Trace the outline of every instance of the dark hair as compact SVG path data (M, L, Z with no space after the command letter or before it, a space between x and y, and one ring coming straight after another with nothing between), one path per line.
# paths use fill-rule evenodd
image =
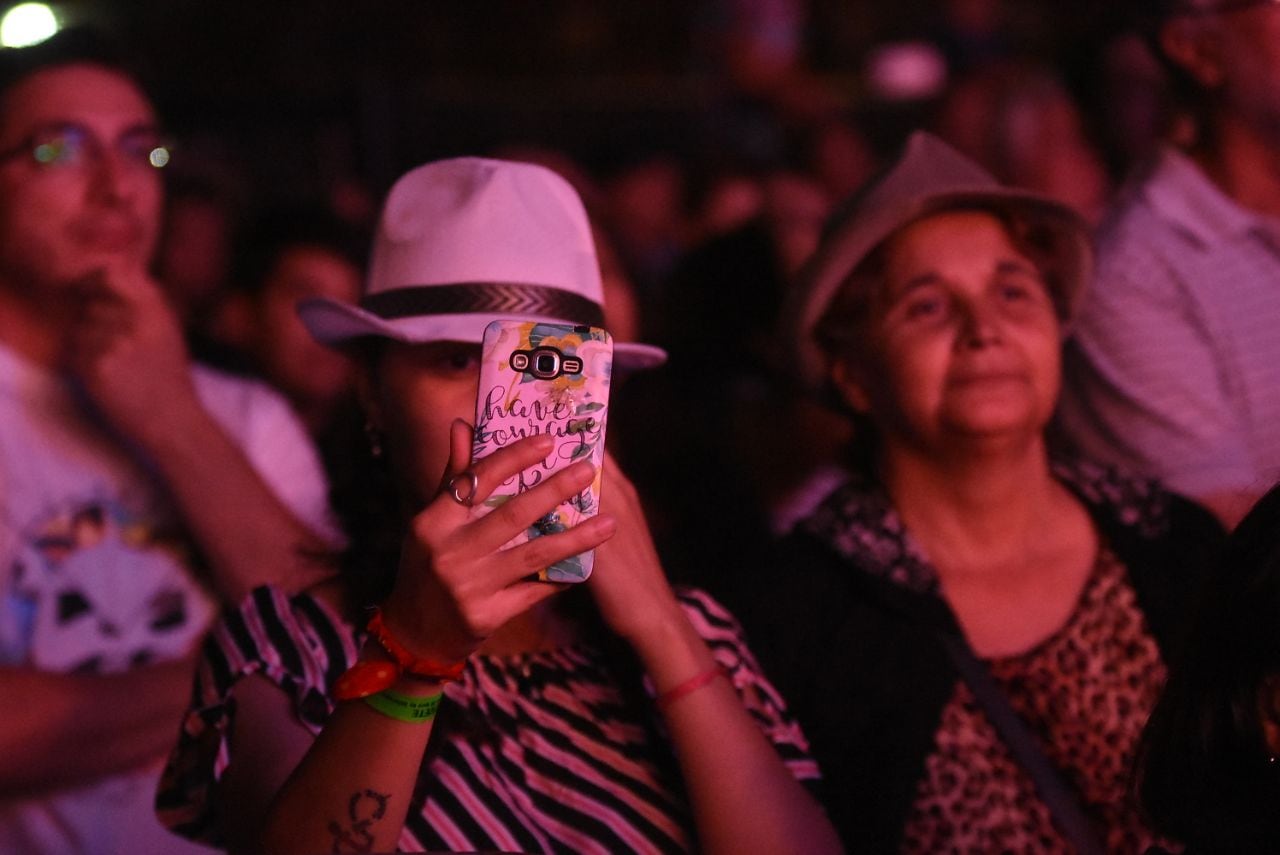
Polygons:
M391 463L384 454L385 438L378 435L357 404L335 423L338 430L327 438L330 453L325 456L340 465L329 465L331 505L349 541L339 560L339 574L343 587L343 604L349 616L359 624L369 608L382 602L391 592L399 562L401 544L407 523ZM361 371L374 375L385 353L387 340L376 336L357 338L343 346L343 350L357 362Z
M285 252L304 246L323 249L347 261L360 270L365 266L367 239L357 229L320 207L291 204L261 210L238 230L233 251L230 274L231 288L255 296L261 294L269 277Z
M1229 538L1221 566L1208 580L1186 648L1174 662L1165 691L1155 707L1140 746L1136 782L1142 806L1157 830L1206 852L1280 852L1280 768L1270 760L1263 729L1263 704L1269 682L1280 676L1280 489L1278 485L1263 497Z
M0 49L0 116L6 107L5 101L12 88L35 73L49 69L79 64L88 64L102 67L126 77L151 101L143 68L137 57L126 50L122 44L101 30L83 26L63 29L45 41L26 47Z
M882 242L869 252L839 285L828 307L816 322L812 335L828 367L828 374L820 394L824 403L849 419L853 427L853 438L846 455L846 463L858 474L869 479L874 477L881 444L879 429L871 417L849 405L830 378L830 366L837 360L858 353L864 340L873 300L885 271L886 242Z

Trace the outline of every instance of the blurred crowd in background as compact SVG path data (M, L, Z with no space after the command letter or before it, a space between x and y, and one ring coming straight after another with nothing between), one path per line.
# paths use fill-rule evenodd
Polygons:
M286 393L326 447L345 448L352 434L348 369L309 340L289 307L310 293L352 299L380 198L392 178L415 163L457 154L484 154L543 163L567 177L585 198L598 231L614 337L658 343L673 353L671 368L628 397L639 425L659 409L681 436L627 444L626 414L619 414L618 441L659 518L707 517L707 497L671 474L693 472L698 484L719 483L756 512L760 537L784 530L835 478L848 436L844 420L791 393L774 328L781 292L811 251L832 208L867 180L912 128L930 128L1005 182L1056 197L1094 221L1127 169L1160 141L1180 132L1160 66L1131 27L1126 4L1059 4L1014 0L729 0L608 4L570 0L535 4L493 1L480 3L156 3L68 5L67 15L111 30L137 46L174 139L165 232L156 271L184 318L198 354L218 365L262 374ZM674 568L726 565L698 560L698 536L671 536ZM753 554L750 536L734 538L746 558ZM712 523L707 544L724 542Z
M390 180L412 164L480 150L552 160L582 187L645 300L656 297L678 259L691 248L764 212L789 226L780 244L791 261L804 257L803 222L821 218L818 209L856 188L909 128L929 126L1009 182L1044 190L1095 215L1113 179L1165 129L1161 71L1108 3L1078 6L1002 0L942 0L888 4L842 0L719 1L699 3L596 4L583 2L446 4L393 3L339 4L135 4L83 17L110 22L150 60L159 107L179 139L172 192L176 258L164 261L193 304L224 275L216 232L239 221L246 208L263 201L314 201L364 226ZM191 246L204 235L205 257Z

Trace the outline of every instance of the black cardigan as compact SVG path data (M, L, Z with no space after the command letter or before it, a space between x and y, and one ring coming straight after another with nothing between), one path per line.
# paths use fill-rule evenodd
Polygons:
M752 648L802 724L823 772L824 803L848 850L861 853L896 852L944 708L959 677L937 637L937 629L959 631L950 609L936 596L917 593L863 569L811 535L797 531L782 542L777 572L771 575L768 588L735 599L736 609L746 626ZM1224 533L1215 519L1197 505L1169 495L1163 534L1154 534L1129 520L1117 507L1082 496L1103 538L1127 569L1140 606L1166 663L1175 655L1198 589L1222 544Z

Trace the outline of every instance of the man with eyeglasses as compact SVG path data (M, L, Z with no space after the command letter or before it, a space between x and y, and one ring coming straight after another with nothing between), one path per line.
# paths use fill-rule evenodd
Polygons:
M306 434L280 397L262 387L191 366L178 324L147 269L157 240L163 195L160 170L169 158L151 104L127 67L95 36L70 30L37 47L0 51L0 852L178 853L189 846L161 829L154 815L155 776L176 735L191 685L191 656L219 603L234 603L268 580L298 588L326 574L325 548L337 537L328 518L324 478Z
M1122 193L1100 234L1098 272L1069 349L1061 415L1063 428L1092 456L1141 469L1207 505L1232 527L1280 475L1280 0L1143 0L1145 30L1187 107L1184 139L1159 151Z

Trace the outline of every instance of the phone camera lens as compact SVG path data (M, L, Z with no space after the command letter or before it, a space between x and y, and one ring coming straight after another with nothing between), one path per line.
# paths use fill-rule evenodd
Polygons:
M551 353L540 353L535 356L535 373L539 375L548 377L554 376L558 368L558 360L555 354Z

